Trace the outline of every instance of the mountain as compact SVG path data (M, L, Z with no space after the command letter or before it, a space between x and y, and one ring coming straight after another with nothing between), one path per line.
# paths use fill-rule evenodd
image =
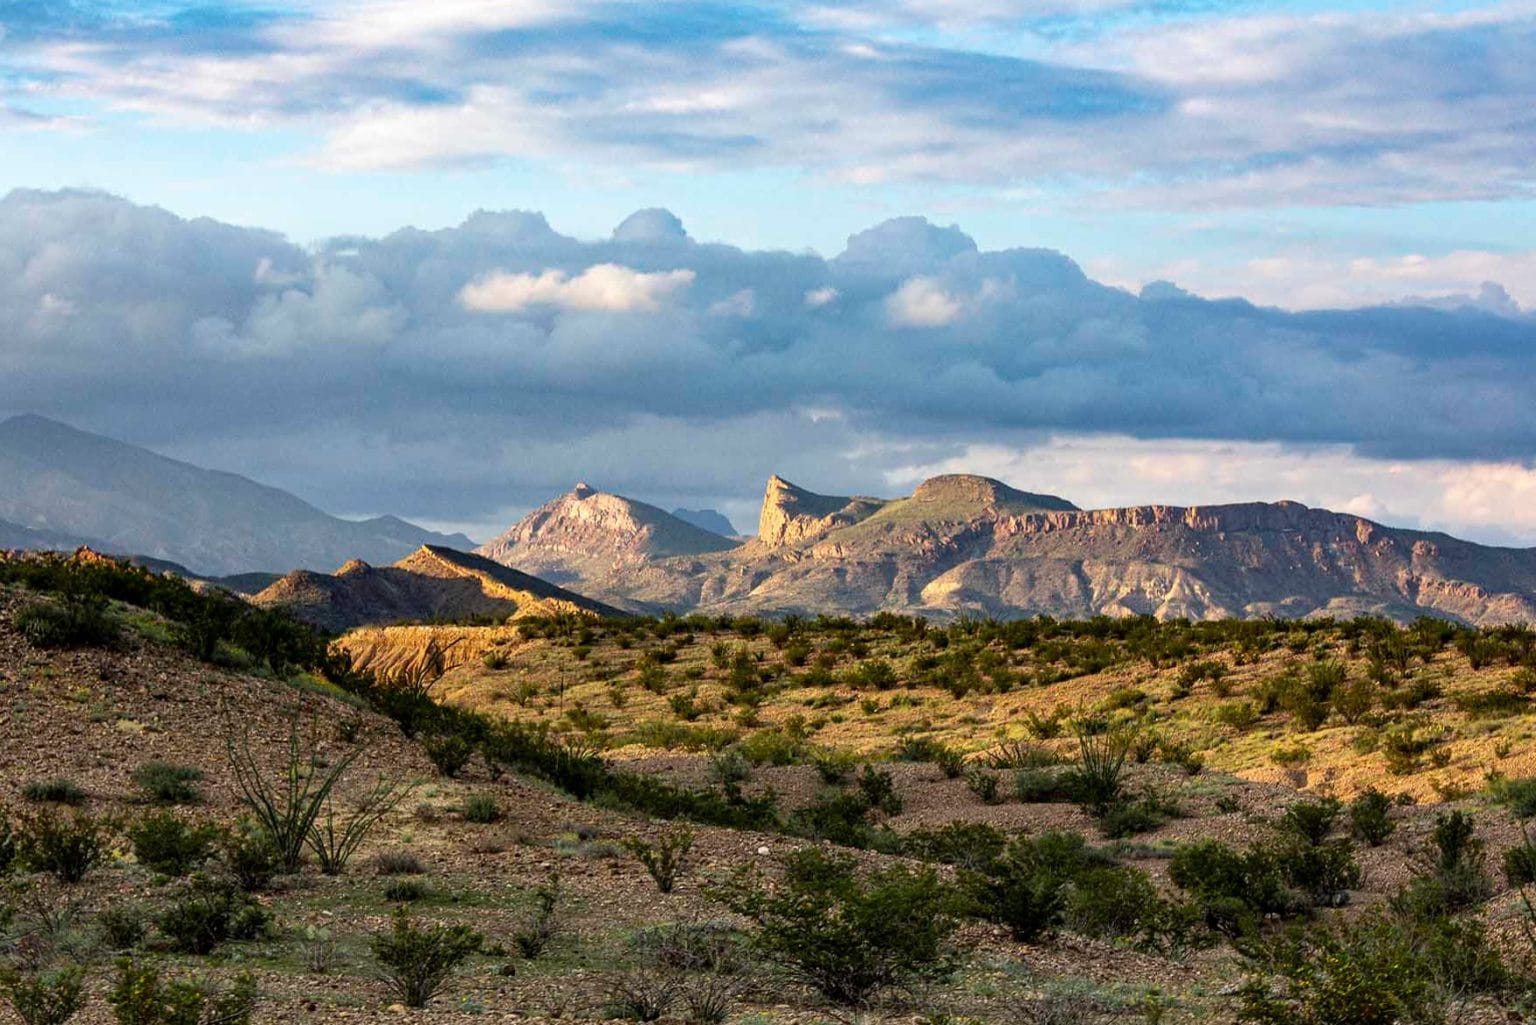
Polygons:
M86 539L49 530L41 530L29 528L4 520L0 520L0 550L14 549L71 551L89 543Z
M85 543L103 551L149 557L183 564L199 575L222 575L303 567L328 569L354 557L388 563L427 543L468 549L473 543L467 537L433 533L391 516L356 522L333 517L290 494L231 473L207 470L38 416L24 414L0 423L0 518L20 528L63 537L67 543L47 547L73 547Z
M1084 511L1062 498L1024 492L982 476L948 475L924 481L909 497L891 500L816 494L775 476L767 484L757 537L732 549L678 556L639 556L620 566L571 564L581 590L630 609L745 613L868 614L883 610L942 617L965 615L1086 617L1101 614L1190 619L1378 615L1405 621L1425 613L1480 625L1536 620L1536 549L1495 548L1438 534L1392 528L1355 516L1284 502L1194 507L1150 506Z
M729 538L737 536L737 531L728 518L715 509L703 509L695 510L683 508L673 509L671 515L685 522L704 530Z
M581 482L569 492L533 511L498 537L475 551L494 561L557 582L597 578L669 558L721 552L735 547L738 543L643 502L595 490Z
M300 570L280 578L251 599L258 606L282 606L301 619L328 630L341 631L358 626L417 621L494 618L498 620L570 612L603 616L621 614L615 609L476 555L434 546L425 546L388 567L373 567L360 560L350 560L333 575Z

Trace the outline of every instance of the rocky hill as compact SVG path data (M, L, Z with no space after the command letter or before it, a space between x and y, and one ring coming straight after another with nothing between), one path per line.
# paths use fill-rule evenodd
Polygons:
M363 625L441 620L500 619L573 612L594 615L616 615L619 611L539 579L475 555L435 546L425 546L388 567L375 567L354 558L332 575L303 570L289 573L251 598L257 605L286 608L300 619L327 630L340 631Z
M657 557L638 554L621 564L596 560L566 564L584 592L632 609L867 614L883 610L948 617L965 614L1010 617L1046 614L1063 617L1146 614L1163 619L1377 614L1403 620L1427 613L1475 624L1536 621L1536 549L1497 549L1436 534L1386 527L1362 518L1286 502L1200 507L1151 506L1085 511L1058 497L1022 492L987 478L949 474L926 481L909 497L894 500L820 495L773 476L767 484L757 538L730 550Z
M655 506L621 496L598 491L581 482L575 488L529 514L498 537L475 551L496 562L557 582L603 578L668 558L721 552L735 547L738 542L687 522Z
M7 529L0 526L0 547L43 547L69 549L85 543L100 551L172 561L202 575L331 568L352 557L387 563L426 543L471 548L469 538L430 532L391 515L356 522L331 516L289 493L234 474L207 470L38 416L25 415L0 422L0 519L36 535L7 542Z

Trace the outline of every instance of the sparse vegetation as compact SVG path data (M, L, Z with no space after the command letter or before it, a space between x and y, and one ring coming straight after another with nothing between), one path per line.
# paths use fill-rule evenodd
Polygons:
M483 936L466 926L417 925L403 909L395 913L389 930L375 934L371 942L371 949L387 984L405 1006L415 1008L425 1007L438 994L457 968L484 945Z

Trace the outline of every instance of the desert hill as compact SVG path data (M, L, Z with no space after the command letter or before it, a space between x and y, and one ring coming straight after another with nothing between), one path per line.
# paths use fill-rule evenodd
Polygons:
M1287 502L1194 507L1150 506L1084 511L1062 498L1023 492L984 477L948 475L925 481L909 497L892 500L816 494L775 476L768 481L756 538L731 549L668 556L636 548L624 561L569 559L559 564L581 591L630 609L749 613L868 614L885 611L944 617L975 615L1007 618L1044 614L1065 617L1142 615L1194 619L1377 615L1405 621L1426 613L1473 624L1536 621L1536 549L1496 548L1431 533L1387 527L1362 518ZM593 549L617 542L602 540L601 522L588 528Z
M430 532L391 515L358 522L334 517L286 492L231 473L208 470L38 416L23 415L0 422L0 518L38 535L6 542L6 528L0 526L0 547L71 549L85 543L100 551L164 560L184 565L196 574L213 576L262 571L335 567L351 557L387 563L426 543L470 548L469 539Z
M697 526L652 505L594 489L582 482L570 491L535 510L476 552L495 561L558 583L596 578L662 559L719 552L735 547L738 542Z
M729 538L737 537L738 532L729 519L717 510L710 508L700 509L676 508L670 513L675 517L701 529Z
M328 630L339 631L362 625L412 621L497 619L576 612L589 615L617 615L617 610L479 556L440 547L425 546L388 567L374 567L360 560L350 560L331 575L301 569L279 579L251 598L256 605L285 608L299 619Z

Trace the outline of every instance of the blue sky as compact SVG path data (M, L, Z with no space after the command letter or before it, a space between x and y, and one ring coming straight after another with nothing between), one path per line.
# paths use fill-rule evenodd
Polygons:
M897 491L928 470L980 469L1090 504L1290 497L1514 543L1536 543L1536 521L1508 497L1536 495L1536 424L1520 402L1536 350L1536 3L1151 0L765 0L761 3L345 0L245 4L0 0L0 196L0 293L2 413L34 409L290 487L345 513L397 512L483 534L578 473L665 503L719 506L747 522L763 475L791 471L828 490ZM389 397L360 388L323 417L306 408L279 425L254 403L297 375L370 375L375 366ZM506 366L568 398L562 409L504 381L500 404L443 366ZM921 359L931 365L879 394L824 361L840 347L875 366ZM93 373L120 358L156 370L154 417ZM642 208L670 209L684 226L613 242L614 225ZM482 218L475 211L538 211L546 221ZM320 437L352 471L343 480L315 447ZM693 392L671 390L666 373L698 374ZM518 434L493 452L464 438ZM1304 311L1387 308L1352 318ZM1235 295L1253 308L1195 301ZM773 372L800 393L752 377ZM647 380L650 399L620 386ZM1266 420L1212 410L1265 410Z

